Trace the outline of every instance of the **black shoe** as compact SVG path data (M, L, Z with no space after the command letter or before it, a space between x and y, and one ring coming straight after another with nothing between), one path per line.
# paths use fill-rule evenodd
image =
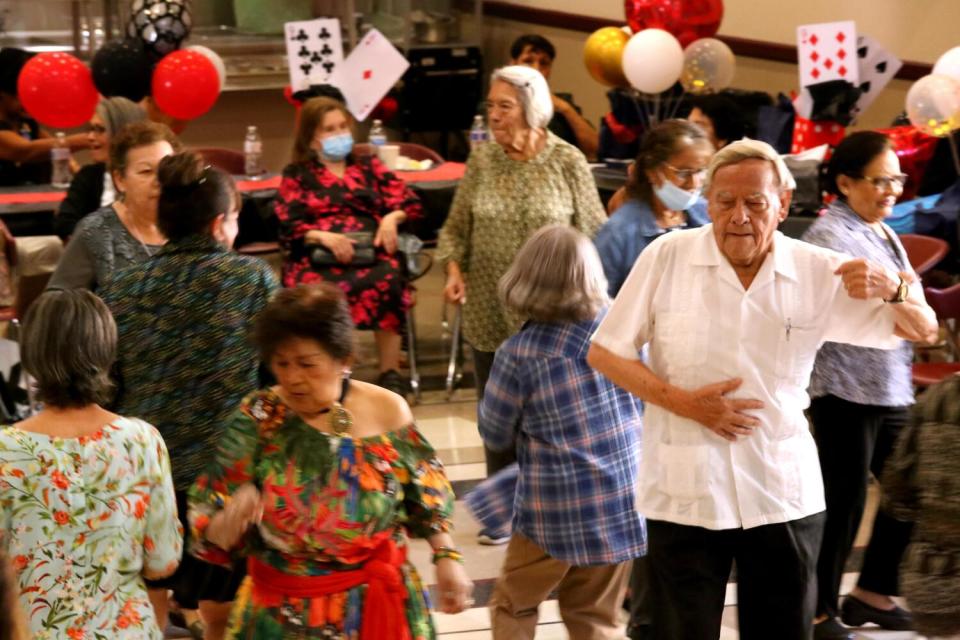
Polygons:
M377 380L377 385L395 393L405 398L409 391L409 383L398 371L391 369L380 374Z
M834 617L830 617L820 622L815 624L813 636L815 640L854 640L854 635Z
M855 627L859 627L869 622L874 623L886 630L901 631L909 631L914 629L912 615L907 611L898 606L890 610L884 610L873 607L852 596L848 596L841 605L841 618L845 624Z

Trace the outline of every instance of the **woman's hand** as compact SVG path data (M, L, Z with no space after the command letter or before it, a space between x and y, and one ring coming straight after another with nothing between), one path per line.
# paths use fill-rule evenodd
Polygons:
M310 230L305 237L305 244L310 245L321 245L331 251L339 262L344 264L348 264L352 261L354 254L354 245L356 241L342 234L324 231Z
M439 598L439 607L442 612L450 614L458 613L474 604L472 597L474 585L467 575L464 566L458 561L448 558L440 558L436 564L436 575Z
M227 505L211 521L206 530L205 536L207 540L224 550L229 550L236 546L251 525L258 524L262 516L263 509L259 491L254 485L248 483L241 486L231 497Z
M398 210L390 213L382 219L375 236L373 243L375 247L383 247L386 252L391 255L395 253L397 248L398 226L406 220L406 213L402 211Z
M447 302L453 304L461 304L465 302L466 294L466 285L459 267L456 263L450 262L447 268L447 278L444 290L444 296Z

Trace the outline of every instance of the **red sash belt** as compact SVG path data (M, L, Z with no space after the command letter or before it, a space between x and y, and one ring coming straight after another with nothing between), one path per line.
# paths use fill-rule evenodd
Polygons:
M406 616L405 605L407 594L400 569L406 561L406 548L399 548L393 540L387 540L379 546L369 560L361 567L354 570L337 572L323 576L307 576L289 575L257 560L252 557L248 558L248 574L252 579L254 591L261 601L280 601L283 597L302 598L316 598L339 593L364 584L368 586L365 600L360 637L364 640L411 640Z

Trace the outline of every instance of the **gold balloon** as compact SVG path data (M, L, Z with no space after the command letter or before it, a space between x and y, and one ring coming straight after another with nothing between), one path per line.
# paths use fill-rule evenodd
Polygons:
M594 79L603 84L613 87L624 87L630 86L623 72L621 63L623 51L630 36L619 27L604 27L591 34L586 41L584 47L584 60L587 70Z

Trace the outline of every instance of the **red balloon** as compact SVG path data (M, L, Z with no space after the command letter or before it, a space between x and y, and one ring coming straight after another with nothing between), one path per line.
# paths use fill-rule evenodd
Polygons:
M625 0L625 10L626 18L631 28L635 33L648 28L656 28L666 30L677 38L683 47L700 38L711 37L717 33L723 16L723 0Z
M77 57L61 52L49 52L36 55L25 64L18 78L17 88L20 101L27 113L43 125L54 128L69 128L83 125L92 117L99 98L90 70Z
M203 54L189 50L177 50L166 55L156 66L152 79L152 96L159 109L172 117L183 120L191 120L202 115L211 109L216 102L221 90L218 72L213 63Z

